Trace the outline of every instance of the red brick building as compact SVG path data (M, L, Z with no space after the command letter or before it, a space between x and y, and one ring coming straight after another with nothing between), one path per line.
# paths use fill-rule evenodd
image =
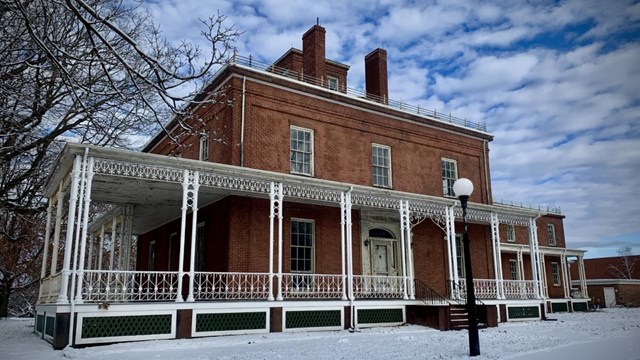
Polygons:
M46 248L57 255L60 243L66 238L63 265L45 253L36 329L57 348L71 341L76 345L146 339L177 338L255 332L334 329L419 323L443 329L456 327L455 309L464 304L465 275L460 236L462 210L451 188L456 179L465 177L474 184L468 211L475 290L482 321L493 327L500 321L543 318L546 311L586 310L587 292L571 297L566 259L583 257L584 251L565 248L563 217L557 209L534 209L498 204L492 200L488 144L493 138L483 125L388 99L387 52L378 48L365 57L366 91L355 91L347 86L349 66L325 58L325 29L316 25L303 35L303 50L291 49L271 65L237 55L216 74L207 91L222 101L195 107L192 122L196 134L184 137L176 120L168 124L170 137L161 132L138 153L68 143L63 151L46 192L50 201ZM89 222L88 202L107 204L103 215ZM61 229L63 215L67 220L67 231ZM70 264L73 253L79 254L78 261Z
M584 259L585 283L586 287L594 305L601 307L606 307L623 306L636 307L640 306L640 255L630 255L628 256L622 256L588 259ZM575 279L579 276L577 264L570 264L571 279ZM577 289L581 289L580 281L572 280L572 283Z

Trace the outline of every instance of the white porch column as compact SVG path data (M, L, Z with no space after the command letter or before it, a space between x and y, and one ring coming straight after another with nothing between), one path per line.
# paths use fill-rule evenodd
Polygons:
M189 281L189 291L187 299L187 302L195 302L194 295L195 267L196 240L197 232L197 225L198 221L197 217L198 207L199 175L199 171L193 171L192 190L192 199L191 203L192 215L191 246L190 251L190 258Z
M354 281L353 266L353 257L352 224L352 210L351 189L345 193L346 229L347 262L348 282L349 287L348 290L348 296L351 301L355 300L355 296L353 286ZM353 326L355 326L354 317L353 306L352 308L351 317Z
M454 281L453 262L452 257L453 259L453 252L451 246L451 237L450 235L453 231L451 227L451 223L450 218L451 216L450 211L450 207L445 207L445 234L444 241L446 245L447 251L448 260L449 278L449 290L452 297L454 296Z
M402 278L403 276L403 297L405 300L408 299L407 288L408 285L407 280L407 265L405 245L405 239L407 219L407 215L404 203L404 200L400 200L400 207L399 211L400 213L400 218L401 252Z
M112 220L111 232L110 245L110 253L109 270L113 270L114 268L114 264L115 248L116 250L115 244L117 236L117 215L114 215L114 216Z
M270 226L269 233L269 295L268 300L273 301L274 299L274 280L273 282L274 274L274 248L275 234L274 236L275 226L274 222L277 216L279 225L278 234L278 242L279 246L278 257L279 261L278 268L278 300L282 300L281 285L281 247L282 229L281 231L282 221L281 215L282 211L282 184L271 182L269 195L270 199L270 209L269 222Z
M537 244L537 234L535 222L535 219L531 218L529 221L529 236L530 258L531 265L532 275L534 282L535 295L537 299L540 299L542 296L539 268L538 254L536 246Z
M563 251L563 253L561 257L561 265L560 263L561 271L562 281L564 293L564 297L565 299L570 297L570 288L569 286L570 282L568 281L567 274L567 272L566 251Z
M124 267L124 258L126 257L125 252L125 244L127 240L125 236L124 211L124 206L121 206L120 211L121 215L120 216L120 224L119 222L120 229L119 233L118 254L118 270L126 270Z
M57 299L57 304L68 304L69 302L68 294L71 257L74 234L74 230L77 198L78 198L78 185L80 174L81 160L81 156L77 155L74 159L73 165L73 169L71 173L71 191L69 201L66 238L61 279L61 287L59 295Z
M492 243L493 241L493 252L494 268L497 296L498 299L504 299L503 276L502 270L501 255L501 250L499 230L499 221L497 213L491 213Z
M448 208L449 212L449 227L450 231L448 235L449 237L449 243L451 250L451 257L453 269L453 280L452 287L453 289L452 296L457 299L461 297L460 293L459 282L458 263L458 259L456 243L455 220L455 205Z
M409 299L415 299L414 282L414 262L412 244L413 243L412 236L412 230L413 226L418 224L423 218L417 217L412 215L409 209L409 204L408 200L404 200L404 208L405 216L404 215L405 226L404 227L406 232L405 239L406 244L407 266L407 273L408 279L407 290ZM418 221L414 224L412 224L412 219Z
M56 274L57 268L57 264L59 253L59 242L61 234L62 214L63 206L64 206L63 202L65 194L62 190L62 183L61 181L57 195L56 215L54 233L54 238L52 250L52 255L50 273L52 275Z
M103 256L104 239L105 233L105 228L104 223L101 227L100 237L99 244L98 257L96 269L99 270L103 270L102 266Z
M88 258L87 263L86 270L93 270L95 265L94 260L95 257L94 252L94 244L97 238L94 234L90 234L89 237L89 243Z
M41 269L40 283L41 285L46 276L46 272L47 268L49 247L50 237L50 233L52 209L52 198L47 199L48 204L47 209L47 213L45 231L45 238L43 252L42 264ZM39 291L38 300L42 299L42 292L43 286L39 286Z
M94 158L90 157L88 160L88 168L85 169L85 174L86 178L85 181L84 200L83 204L84 206L82 224L82 228L80 238L81 239L80 246L80 260L78 268L76 296L75 300L78 303L82 303L82 288L84 277L84 272L86 248L86 243L88 226L88 222L91 200L92 181L94 174L93 170L94 164Z
M346 199L345 194L343 191L341 194L340 208L341 214L341 259L342 281L342 300L347 300L347 287L346 264L346 243L345 245L346 237Z
M129 271L131 270L130 262L131 258L132 237L133 217L133 204L124 204L122 210L123 213L121 219L122 224L121 229L122 229L121 236L121 242L123 245L123 251L121 255L122 261L122 270Z
M48 201L46 221L45 234L43 255L40 280L44 279L46 276L46 272L47 268L48 258L51 228L52 206L52 199L49 197Z
M277 295L277 300L283 300L282 291L282 278L283 268L282 264L283 260L283 228L282 230L283 222L283 210L282 206L283 196L283 187L282 183L277 183L276 196L278 198L279 206L279 210L276 215L278 220L278 275L277 288L278 286Z
M194 177L193 172L185 169L183 173L183 180L182 184L183 190L183 199L181 211L180 245L179 250L178 278L176 302L183 302L184 300L182 296L183 278L185 274L184 267L185 237L186 237L186 218L188 209L193 206L193 202L194 190L193 192Z
M584 264L584 257L582 256L578 256L579 276L581 291L583 298L588 298L588 293L586 279Z

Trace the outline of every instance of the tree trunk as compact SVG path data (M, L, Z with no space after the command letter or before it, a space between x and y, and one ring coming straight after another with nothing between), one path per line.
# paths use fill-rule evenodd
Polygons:
M11 292L11 287L12 279L4 278L0 283L0 317L8 317L8 311L9 299Z

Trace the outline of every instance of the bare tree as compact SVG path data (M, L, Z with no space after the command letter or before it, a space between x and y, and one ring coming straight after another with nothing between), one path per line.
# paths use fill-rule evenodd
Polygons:
M632 279L635 269L637 263L637 259L633 257L632 248L628 245L618 248L617 252L620 257L620 261L616 264L609 264L609 272L617 278L622 279Z
M44 207L41 191L54 154L59 148L58 141L67 139L105 146L132 147L136 140L158 130L171 118L176 119L186 135L190 132L191 114L194 105L215 101L216 97L201 96L212 75L212 70L227 60L232 43L240 34L232 27L224 27L225 17L217 13L203 22L202 38L206 45L201 48L187 41L175 46L162 37L159 29L136 2L118 0L0 0L0 120L0 261L0 316L7 316L6 298L17 286L25 264L37 260L42 248L41 234L31 233L32 229L40 229Z

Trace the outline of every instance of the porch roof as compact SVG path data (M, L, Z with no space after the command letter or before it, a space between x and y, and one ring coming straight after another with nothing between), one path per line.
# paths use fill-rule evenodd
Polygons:
M373 208L395 210L400 209L400 200L408 201L410 211L423 214L437 221L445 218L446 207L459 204L458 200L358 185L229 165L140 152L101 147L83 144L67 143L59 156L49 177L44 195L49 198L55 195L60 184L68 185L74 157L87 155L95 160L91 195L92 201L119 204L135 204L136 233L158 224L162 224L180 216L180 205L182 201L182 184L185 171L198 171L200 187L198 193L200 207L216 201L228 195L238 195L265 198L269 196L271 182L283 183L284 201L312 203L339 207L342 192L351 191L353 208ZM500 222L527 226L530 219L544 214L544 212L476 203L469 203L468 215L471 222L487 223L491 222L491 213L496 213ZM461 208L456 206L455 216L461 218Z

